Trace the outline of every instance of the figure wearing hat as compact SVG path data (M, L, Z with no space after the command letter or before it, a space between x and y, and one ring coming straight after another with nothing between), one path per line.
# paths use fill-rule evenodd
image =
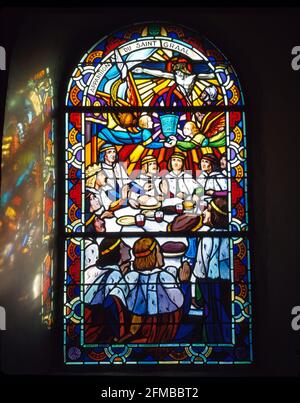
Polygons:
M122 164L118 162L117 153L116 147L109 143L102 146L99 151L99 160L101 167L101 169L105 174L107 178L106 184L115 190L115 200L121 199L123 194L124 196L124 192L130 190L128 185L131 181L128 176L126 171L122 165ZM102 183L99 176L100 175L100 171L97 173L95 185L96 188L102 186Z
M130 247L121 239L112 239L104 238L99 247L97 261L90 267L86 267L85 276L85 302L92 304L103 304L105 299L125 273L130 269ZM93 271L90 270L92 266ZM93 276L91 278L91 272Z
M167 181L159 176L158 165L157 160L155 156L150 155L142 158L141 165L142 171L140 175L131 185L131 189L130 194L131 202L136 208L138 204L146 204L150 197L155 198L159 201L163 200L164 195L167 195L168 191L168 186Z
M168 167L169 173L166 174L165 178L168 184L169 192L170 197L176 197L185 198L193 195L194 191L199 187L199 185L189 172L185 172L184 168L185 162L185 156L182 152L178 151L172 154L168 162Z
M227 196L227 179L225 175L221 171L220 163L218 158L213 154L204 154L201 159L201 173L197 180L197 181L200 186L200 188L204 189L204 198L212 196ZM199 193L198 188L196 191L196 195Z

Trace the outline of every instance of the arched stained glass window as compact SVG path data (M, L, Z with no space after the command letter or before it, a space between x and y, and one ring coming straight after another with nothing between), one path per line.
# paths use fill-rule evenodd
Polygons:
M85 54L75 69L69 82L66 100L65 223L65 363L70 364L235 364L252 362L251 314L248 227L244 102L240 85L233 68L220 51L206 39L181 27L155 23L146 23L132 26L102 39Z

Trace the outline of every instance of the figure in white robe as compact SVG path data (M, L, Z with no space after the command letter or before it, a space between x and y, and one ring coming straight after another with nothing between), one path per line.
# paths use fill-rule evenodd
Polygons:
M204 193L205 193L210 190L216 192L227 191L228 188L227 183L227 179L224 175L224 174L218 171L213 172L209 173L203 171L197 179L198 184L202 187L204 188Z
M200 196L202 200L208 202L214 197L220 196L224 197L227 196L228 186L227 181L227 177L223 175L221 171L220 162L218 158L213 154L204 154L201 159L201 173L197 179L197 181L200 187L199 189L196 189L196 195ZM204 195L198 193L200 188L204 190Z
M229 242L228 238L208 237L201 237L197 245L193 245L193 249L192 254L196 255L196 258L193 272L191 277L192 291L192 297L195 298L195 283L200 279L206 278L213 279L217 278L229 280ZM226 230L228 227L228 207L226 198L217 197L217 199L211 200L203 212L202 225L199 231L205 233L215 231L217 232Z
M229 239L216 237L204 237L199 242L196 261L191 281L197 287L192 286L192 301L196 301L197 305L202 302L205 315L205 327L207 335L209 341L215 343L226 343L231 341L231 297L230 272ZM197 308L191 305L190 313L197 312Z
M117 152L115 146L111 144L106 144L100 148L99 158L101 169L104 173L106 177L106 184L115 190L115 195L114 199L117 200L121 197L122 189L131 182L130 178L129 178L125 169L121 163L117 162ZM99 176L102 172L98 172L96 177L95 188L102 186L102 182Z
M188 197L192 196L195 190L200 187L200 186L192 176L191 174L182 171L177 174L174 170L164 176L168 183L169 193L171 197L178 197L183 196Z
M131 188L129 196L131 200L130 203L134 208L141 204L146 205L148 201L153 203L161 201L168 192L167 181L159 176L158 165L156 158L153 156L147 156L142 159L141 164L143 170L140 174L131 184Z
M183 199L187 199L191 198L194 193L200 186L190 173L184 170L185 160L185 156L182 152L178 151L172 154L168 162L168 166L169 172L165 176L168 186L168 193L170 198L177 197Z
M162 179L160 176L156 175L150 175L143 173L142 173L133 181L132 192L134 192L135 191L137 195L148 195L149 197L153 197L158 196L162 194L161 187Z
M110 292L121 282L124 275L130 268L130 247L121 239L110 239L106 237L101 240L97 250L94 245L86 247L86 267L84 275L84 291L85 339L87 343L102 342L111 342L114 337L119 337L125 333L125 326L120 305L119 300L110 297Z
M109 165L105 163L102 163L101 166L102 170L104 171L107 176L107 184L111 186L112 188L117 189L122 189L125 185L129 184L131 180L129 178L125 169L120 163L116 162L115 164Z

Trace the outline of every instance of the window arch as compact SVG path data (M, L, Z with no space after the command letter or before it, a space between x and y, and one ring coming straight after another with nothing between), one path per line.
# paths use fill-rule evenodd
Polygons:
M143 23L124 29L102 39L85 54L75 69L69 82L66 99L65 256L65 361L69 364L149 364L172 363L193 364L252 363L251 320L247 193L244 102L240 85L234 69L222 53L206 39L182 27L156 23Z

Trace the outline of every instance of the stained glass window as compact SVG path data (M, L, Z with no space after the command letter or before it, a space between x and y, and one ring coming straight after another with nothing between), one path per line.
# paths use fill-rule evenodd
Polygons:
M252 363L251 307L248 226L247 179L244 101L239 81L233 68L223 54L208 40L180 27L154 23L136 25L103 38L85 54L72 74L67 91L65 122L66 131L65 188L65 226L64 343L66 364L238 364Z

